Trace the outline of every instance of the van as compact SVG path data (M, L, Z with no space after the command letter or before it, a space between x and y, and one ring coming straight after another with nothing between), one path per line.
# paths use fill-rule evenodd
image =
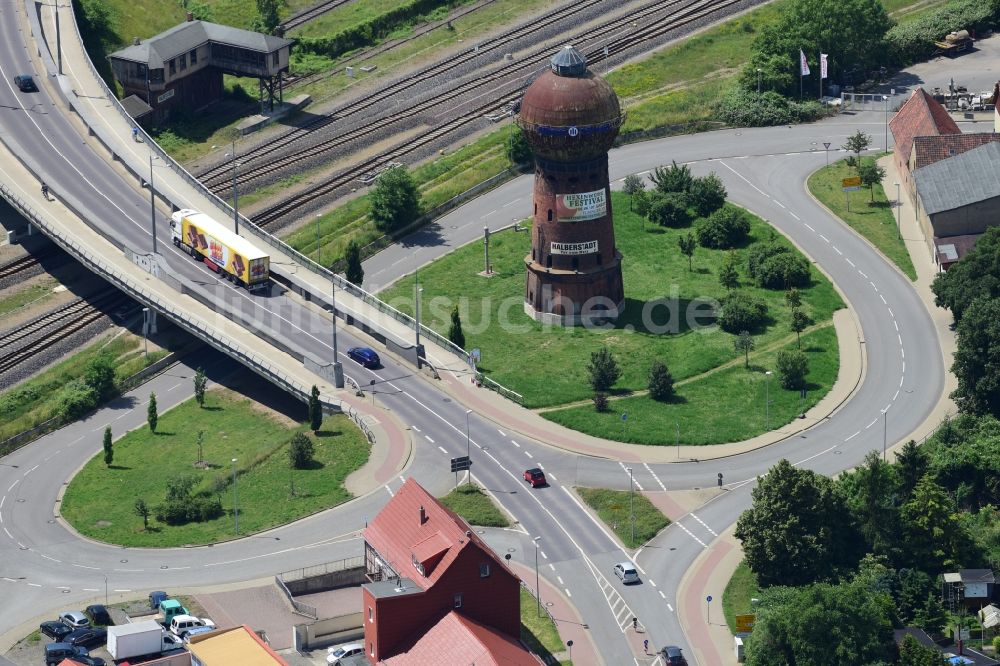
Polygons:
M188 631L196 627L215 627L214 623L209 620L201 619L188 615L176 615L171 621L169 627L171 633L182 639Z
M163 618L162 622L165 626L169 626L170 622L175 616L188 615L189 611L184 607L175 599L166 599L159 602L159 608Z
M85 656L89 655L89 651L83 647L73 646L72 644L64 642L48 643L45 648L45 659L47 666L54 666L66 659L73 659L81 656Z

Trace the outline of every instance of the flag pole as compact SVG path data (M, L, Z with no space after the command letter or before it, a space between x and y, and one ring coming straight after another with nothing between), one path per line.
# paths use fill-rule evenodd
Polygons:
M820 65L819 88L819 98L822 99L823 95L823 66L822 62L823 56L821 52L820 56Z

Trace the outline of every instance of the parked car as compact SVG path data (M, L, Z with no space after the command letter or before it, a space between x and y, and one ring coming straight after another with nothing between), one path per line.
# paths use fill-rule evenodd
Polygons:
M688 663L682 653L681 649L676 646L667 646L661 649L660 654L664 659L665 664L668 666L688 666Z
M102 627L88 627L77 628L61 640L75 646L79 646L90 647L105 644L107 639L107 630Z
M33 79L33 76L29 74L23 74L14 76L14 84L23 92L37 92L38 89Z
M79 611L66 611L61 613L58 619L66 625L75 629L78 628L90 626L90 620L85 614Z
M88 655L80 655L72 658L74 662L83 666L106 666L105 660L99 657Z
M197 626L183 632L182 639L184 643L190 643L192 638L202 634L211 632L216 630L216 627L212 626Z
M380 359L377 353L372 349L365 347L354 347L349 349L347 353L350 358L365 367L372 369L380 367Z
M637 583L640 582L639 575L634 565L628 561L615 564L613 569L616 576L625 584Z
M39 628L40 632L57 642L61 641L65 636L73 631L73 628L60 621L47 621L40 623Z
M524 471L523 476L524 480L530 484L532 488L548 485L543 471L538 468L532 468Z
M196 627L206 626L214 628L216 624L209 619L199 618L189 615L176 615L171 620L169 630L177 637L182 638L185 632Z
M170 597L165 591L153 591L148 596L150 608L152 610L158 610L161 602Z
M327 662L328 666L341 666L341 660L347 657L364 653L364 645L357 643L350 643L328 648Z
M105 606L100 604L89 605L85 610L85 614L90 618L92 625L105 626L113 626L114 624Z
M68 643L62 642L48 643L45 648L45 658L47 666L55 666L67 658L75 660L82 656L86 656L90 654L86 648L74 646Z

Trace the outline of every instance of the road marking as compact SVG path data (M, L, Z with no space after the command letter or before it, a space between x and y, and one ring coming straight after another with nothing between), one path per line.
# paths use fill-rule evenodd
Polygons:
M530 458L532 457L532 453L527 450L523 450L523 452L526 456Z
M427 435L425 435L425 437L431 444L435 443L434 439Z
M867 429L868 429L872 427L876 423L878 419L877 418L875 419L864 428Z
M8 492L9 493L20 481L20 479L16 480L9 486L7 493Z
M819 234L820 238L824 240L824 241L828 243L830 242L828 238L824 235L823 234Z
M83 568L91 570L99 570L99 568L90 566L73 563L72 562L72 566Z
M857 431L844 440L845 442L848 441L849 441L855 437L859 434L860 434L860 431Z
M665 491L667 490L665 485L659 477L655 473L648 464L644 462L643 464L644 466L661 487L662 490Z
M902 386L904 377L902 375L900 379L899 385L900 389Z
M553 572L556 570L554 564L551 563L548 565Z
M95 592L100 591L96 588L82 588L82 591L93 591Z
M561 576L557 576L557 579L560 585L564 585L564 582Z
M632 481L639 490L642 491L644 490L638 480L634 478L634 474L630 474L629 470L623 462L619 461L619 464L625 473L631 475Z
M553 480L557 480L556 476L554 474L550 473L547 476Z
M845 258L845 259L850 266L856 268L856 266L849 258Z
M417 426L413 425L410 427L416 432L420 433L421 431Z
M514 204L521 200L519 198L511 201L506 204L505 204L500 208L505 208Z
M133 409L126 412L115 418L112 422L115 422L129 415L135 409Z
M16 583L16 580L11 578L5 577L3 577L3 580L5 580L9 582Z
M506 437L506 435L503 431L498 429L498 432L501 436Z
M656 583L652 579L648 579L648 581L653 587L657 587Z
M781 202L775 199L774 202L780 207L784 209L786 208Z
M564 590L567 596L571 597L572 595L569 589L568 588L564 588Z
M707 545L700 539L684 526L680 521L674 524L676 524L704 548L707 548Z
M900 349L902 358L905 359L905 350L902 346Z
M448 453L448 451L442 447L440 446L438 446L439 450L443 453L447 455Z
M901 335L897 333L897 334L898 341L901 347L903 343L901 339Z
M870 284L876 292L877 293L878 293L878 289L874 282L873 281L869 281Z
M28 583L28 585L34 587L39 588L43 587L39 584L35 583Z
M520 448L520 444L518 444L515 440L511 439L511 443L516 447Z
M168 389L168 392L174 390L182 385L182 383L178 383Z
M898 333L899 329L898 322L895 320L893 320L894 325L895 327L895 329Z
M674 612L674 609L671 604L667 603L667 606L670 612Z
M540 551L540 553L544 559L548 559L548 557L545 551Z
M863 278L868 279L868 277L864 272L859 269L858 272Z
M40 466L36 464L36 465L25 472L23 476L25 477L31 473L39 467Z
M843 252L839 250L840 249L835 246L832 246L834 250L839 254L837 255L843 255Z
M54 562L61 563L61 560L59 560L50 556L40 553L38 554L43 558Z
M811 460L827 453L837 448L836 445L834 445L821 452L817 453L812 456L808 457L793 464L793 466L798 466L803 464Z
M5 501L6 497L6 495L2 495L4 496L0 497L0 509L2 509L2 507Z
M815 230L812 226L807 223L803 223L805 227L806 227L811 231L815 232Z
M794 212L790 211L789 210L789 215L798 221L802 221L801 220Z
M9 530L5 527L4 526L4 531L7 535L9 538L13 539L13 537Z
M755 185L749 180L741 174L727 164L723 161L719 160L720 163L731 171L743 180L759 193L766 198L770 199L771 197Z
M897 388L897 390L892 399L893 402L895 402L900 392Z
M894 315L893 310L892 312L891 308L887 308L889 312L890 316L890 317L895 318Z
M132 590L130 589L115 589L112 591L119 592L123 592L121 593L128 592L132 592Z
M880 294L880 297L883 303L886 304L887 304L887 302L884 296L885 295Z
M698 522L708 531L714 536L718 537L718 534L713 530L703 521L695 514L692 512L690 515Z

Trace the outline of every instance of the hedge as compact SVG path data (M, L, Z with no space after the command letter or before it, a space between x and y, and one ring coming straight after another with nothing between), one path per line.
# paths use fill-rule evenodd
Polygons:
M1000 19L1000 4L995 0L984 2L980 0L954 0L905 24L897 25L890 29L886 36L891 56L896 64L904 66L930 58L936 50L935 41L941 40L950 32L963 29L979 32L995 27Z

